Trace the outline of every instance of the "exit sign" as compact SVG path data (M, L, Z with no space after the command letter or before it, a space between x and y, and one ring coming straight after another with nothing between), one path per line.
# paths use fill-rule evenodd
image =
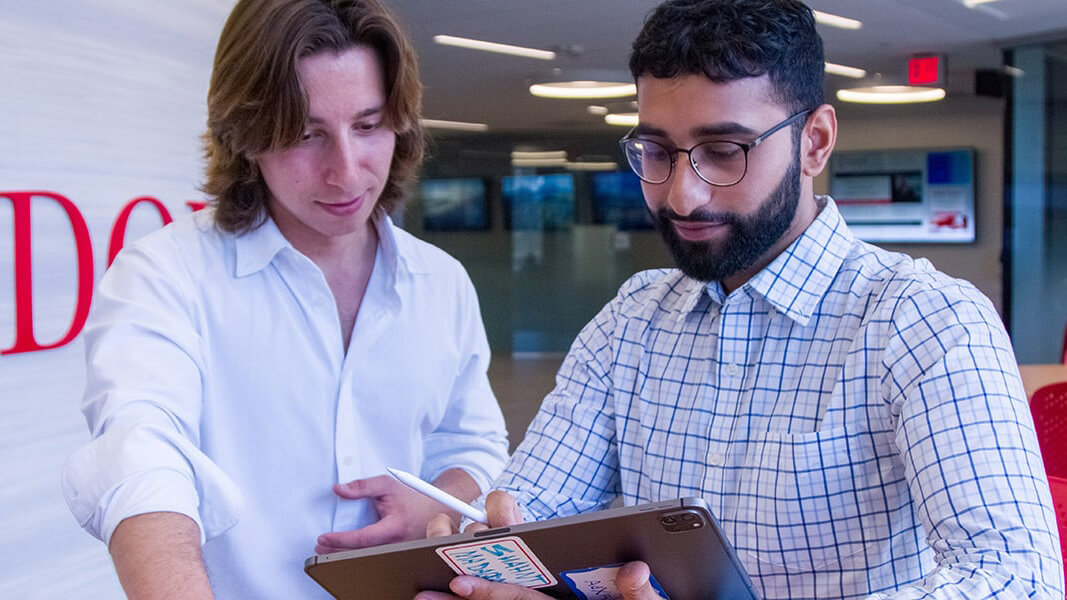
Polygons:
M908 63L908 81L910 85L938 85L943 83L944 63L943 57L939 55L923 55L909 58Z

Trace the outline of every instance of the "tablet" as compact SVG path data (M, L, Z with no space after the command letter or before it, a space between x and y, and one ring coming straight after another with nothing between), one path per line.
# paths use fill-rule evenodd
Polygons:
M626 562L640 559L649 565L654 585L663 597L678 600L700 598L730 600L759 600L751 583L704 501L698 498L683 498L481 531L476 533L425 539L309 557L305 564L305 572L339 600L372 600L410 599L421 590L448 591L448 583L458 572L531 587L554 598L587 599L613 598L615 572Z

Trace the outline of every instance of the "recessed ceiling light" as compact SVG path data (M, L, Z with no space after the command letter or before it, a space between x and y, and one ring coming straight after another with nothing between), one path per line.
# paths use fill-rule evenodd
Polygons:
M565 161L567 158L567 152L563 150L555 151L520 151L516 150L511 152L511 158L521 160L538 160L561 159Z
M973 8L978 5L990 3L997 0L962 0L963 4L968 8Z
M855 30L859 29L863 26L861 21L833 14L814 10L815 19L817 23L837 28Z
M860 79L867 76L867 72L863 69L827 62L825 64L825 72L831 74L853 78Z
M605 106L595 105L591 105L587 107L587 111L591 114L601 116L609 113L609 109Z
M425 119L419 119L423 127L431 129L442 129L466 131L487 131L489 128L487 124L483 123L464 122L432 119Z
M618 163L611 161L578 161L574 162L569 162L565 163L564 167L569 170L580 171L613 171L618 169Z
M512 45L472 39L447 35L435 35L433 39L436 43L440 44L490 52L506 54L544 60L553 60L557 57L555 52Z
M613 113L605 115L604 119L607 124L611 125L633 127L638 124L638 113L633 112L631 113Z
M880 85L870 87L846 89L839 90L836 95L839 100L849 102L875 104L897 104L939 101L946 96L945 89L937 88L897 85Z
M611 98L630 96L636 94L636 87L633 83L587 80L575 80L532 84L529 88L530 93L535 96L549 98L578 99Z

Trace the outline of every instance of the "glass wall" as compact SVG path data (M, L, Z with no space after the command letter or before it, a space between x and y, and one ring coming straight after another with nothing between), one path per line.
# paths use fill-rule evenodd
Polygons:
M1020 47L1009 53L1009 61L1015 67L1012 88L1010 154L1006 247L1010 253L1010 328L1019 363L1058 363L1067 325L1067 45L1066 41Z
M402 218L405 228L462 261L477 289L490 343L494 352L532 354L565 352L583 325L614 296L621 282L639 270L672 266L671 259L652 226L636 178L625 165L616 141L626 130L621 128L606 134L527 136L500 134L436 134L418 187L412 194ZM540 156L556 165L529 166L530 158L513 160L514 152L539 153L516 156Z

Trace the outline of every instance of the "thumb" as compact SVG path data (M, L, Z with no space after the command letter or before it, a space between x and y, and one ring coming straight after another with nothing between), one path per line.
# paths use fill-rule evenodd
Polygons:
M450 583L449 588L455 594L468 600L551 600L548 596L527 588L509 584L497 583L471 576L461 576L453 579Z
M650 579L650 570L645 562L636 561L625 564L619 571L616 578L616 586L624 600L662 600L662 596L658 594L652 586Z
M334 493L343 498L350 499L358 499L378 497L386 494L394 489L392 478L386 474L373 477L353 480L349 482L341 484L335 484L333 487Z

